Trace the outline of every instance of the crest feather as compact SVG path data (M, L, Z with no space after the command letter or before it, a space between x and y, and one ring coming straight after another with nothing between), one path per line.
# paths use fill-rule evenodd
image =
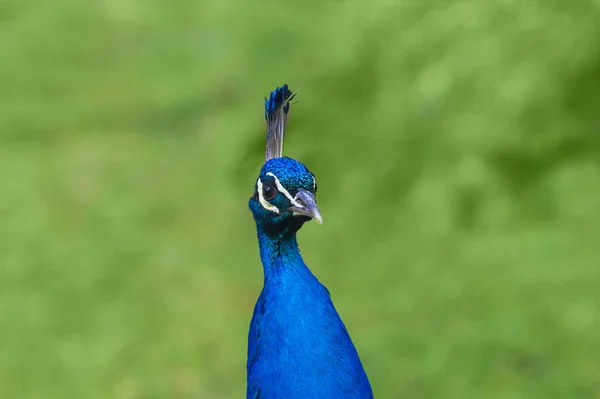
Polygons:
M282 87L278 87L270 93L270 97L265 99L265 117L268 127L267 133L265 161L282 156L283 145L285 126L290 105L290 101L295 97L295 93L289 90L286 83Z

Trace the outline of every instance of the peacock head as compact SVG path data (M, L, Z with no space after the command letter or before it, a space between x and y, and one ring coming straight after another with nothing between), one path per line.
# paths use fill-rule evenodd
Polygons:
M275 89L265 101L265 115L268 125L266 153L266 161L261 170L255 185L254 195L250 198L249 206L257 223L266 230L276 233L297 231L304 223L312 219L316 220L320 225L323 221L316 200L317 183L314 175L307 167L297 160L282 156L284 130L289 108L289 101L294 98L294 94L288 89L287 85Z
M313 173L309 171L307 167L298 161L287 157L280 157L269 160L265 163L256 182L254 194L250 200L250 207L257 222L275 225L291 223L300 227L303 223L312 219L316 220L320 225L323 221L315 199L317 188L316 180Z

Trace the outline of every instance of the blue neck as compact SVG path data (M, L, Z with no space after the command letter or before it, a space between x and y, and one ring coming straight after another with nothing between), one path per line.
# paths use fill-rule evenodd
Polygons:
M248 377L247 398L285 398L290 399L311 397L328 398L372 398L371 388L355 348L342 321L337 313L327 290L310 271L303 261L298 248L295 232L286 231L279 234L267 234L264 228L257 222L257 229L261 260L264 271L264 286L255 307L248 339Z
M257 228L261 262L262 262L265 279L272 277L275 278L282 272L284 268L306 268L300 253L295 234L281 234L274 237L268 235L260 225Z

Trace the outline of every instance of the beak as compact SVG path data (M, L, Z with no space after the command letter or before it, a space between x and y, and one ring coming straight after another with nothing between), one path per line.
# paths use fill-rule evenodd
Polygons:
M293 211L293 216L298 216L300 215L309 217L315 220L318 224L322 224L323 220L313 194L308 191L300 188L294 199L298 206L294 205L287 209Z

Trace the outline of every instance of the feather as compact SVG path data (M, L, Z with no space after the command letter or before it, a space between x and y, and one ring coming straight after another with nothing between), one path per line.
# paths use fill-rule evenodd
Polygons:
M268 127L267 133L265 161L282 156L283 145L285 125L290 105L290 101L295 97L295 93L289 90L286 83L282 87L278 87L270 93L270 97L265 99L265 117Z

